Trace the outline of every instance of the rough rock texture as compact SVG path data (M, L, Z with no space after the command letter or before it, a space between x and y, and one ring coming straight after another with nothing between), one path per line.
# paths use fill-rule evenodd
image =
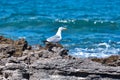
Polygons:
M119 54L118 56L112 56L108 58L99 59L97 58L87 59L86 57L85 59L72 57L73 56L68 55L68 51L58 44L48 44L44 47L39 46L41 45L36 45L33 47L28 46L28 42L27 44L26 40L22 39L15 41L2 37L0 37L0 80L120 80L120 58ZM19 55L16 54L19 53Z
M17 56L22 56L23 51L27 49L28 49L29 46L28 45L27 41L24 39L20 39L15 41L7 38L5 38L2 36L0 36L0 45L1 43L0 48L0 52L5 53L9 54L7 53L11 54L15 54L13 56L19 57Z
M9 57L14 54L12 53L15 53L15 48L10 44L0 44L0 51L1 55L0 53L0 58L5 57Z
M24 39L20 39L15 41L14 42L14 46L16 50L15 51L14 57L15 56L22 56L22 52L28 48L28 44L26 40Z
M6 38L2 36L0 36L0 44L13 44L15 42L13 40Z
M92 61L95 61L101 63L105 65L112 66L120 66L120 56L116 55L112 55L114 56L111 56L107 58L93 58Z
M39 58L37 61L33 62L30 66L30 72L35 71L30 77L31 80L36 80L37 77L40 77L41 79L50 80L98 80L102 79L106 80L110 79L108 80L120 79L120 66L114 67L109 66L105 66L99 63L94 62L88 59L83 59L75 58L68 56L66 56L62 57L58 55L54 55L54 56L44 58L44 57ZM40 74L38 75L35 74Z

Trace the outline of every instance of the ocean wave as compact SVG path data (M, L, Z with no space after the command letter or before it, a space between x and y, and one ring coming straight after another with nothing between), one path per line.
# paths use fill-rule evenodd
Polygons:
M81 24L82 22L82 25L93 25L98 26L109 25L113 25L117 24L117 22L110 20L112 21L108 20L101 20L97 19L99 20L87 19L56 19L55 22L64 23L68 23L69 25L69 23L73 24L71 23L76 24Z
M71 55L79 57L101 57L99 58L103 57L101 58L106 57L113 55L117 55L120 54L120 49L118 46L117 48L113 46L112 45L111 43L107 43L103 42L104 43L93 44L97 47L92 48L86 47L88 48L80 48L80 47L72 49L71 51L70 49L70 55ZM119 45L119 42L115 42L118 44L115 46Z
M61 26L62 25L72 26L77 27L81 27L79 26L84 27L93 27L91 26L99 27L104 26L103 29L104 27L107 28L105 27L109 28L120 29L119 24L118 22L110 20L106 20L94 19L96 20L87 18L79 19L61 19L55 18L55 19L52 17L39 16L37 15L35 16L31 14L26 14L28 15L24 14L12 14L8 16L7 15L4 19L0 19L1 23L0 21L0 25L5 26L8 24L13 24L15 25L19 23L19 25L23 24L25 21L27 25L32 25L30 26L39 25L39 23L50 24L52 26L56 25L56 24Z
M81 48L75 48L74 51L70 51L70 55L78 57L84 57L84 58L88 57L86 58L91 57L97 57L101 58L108 57L112 55L116 55L120 53L120 49L119 48L115 49L117 48L104 49L106 48L99 48L93 49L95 48L91 49L85 48L87 49Z
M56 19L55 22L55 24L63 25L70 26L70 29L76 30L75 29L78 31L84 31L89 32L87 31L94 32L98 32L102 33L100 32L104 33L109 32L107 33L112 33L119 32L120 30L120 26L119 22L114 21L110 20L112 21L108 20L99 20L85 19L67 19L69 20L65 19Z

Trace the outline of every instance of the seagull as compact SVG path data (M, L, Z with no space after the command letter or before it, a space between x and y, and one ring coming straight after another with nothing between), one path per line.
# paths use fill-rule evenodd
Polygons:
M61 32L62 34L62 30L66 30L68 28L63 27L59 27L57 33L53 36L49 38L46 39L47 42L56 43L57 43L62 39Z

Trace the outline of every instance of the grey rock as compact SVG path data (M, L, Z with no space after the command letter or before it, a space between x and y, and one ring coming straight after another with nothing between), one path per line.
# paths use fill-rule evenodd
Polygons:
M15 51L15 48L10 44L0 44L0 58L7 57L8 57L12 56Z
M6 38L0 36L0 76L0 80L120 80L120 55L114 56L112 56L108 58L99 59L93 58L79 58L73 57L68 54L68 50L64 49L62 45L58 44L48 44L44 47L38 46L34 48L32 46L31 49L27 49L28 45L27 41L22 39L20 40L14 41L10 39L6 39Z

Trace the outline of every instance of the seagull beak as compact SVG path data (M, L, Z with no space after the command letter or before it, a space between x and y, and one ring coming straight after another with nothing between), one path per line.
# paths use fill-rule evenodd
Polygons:
M67 30L67 28L64 28L64 30Z

